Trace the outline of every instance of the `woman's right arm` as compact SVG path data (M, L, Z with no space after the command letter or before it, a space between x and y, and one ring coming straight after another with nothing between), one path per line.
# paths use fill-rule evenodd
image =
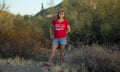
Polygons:
M51 39L53 39L53 24L51 24L49 28L50 36Z

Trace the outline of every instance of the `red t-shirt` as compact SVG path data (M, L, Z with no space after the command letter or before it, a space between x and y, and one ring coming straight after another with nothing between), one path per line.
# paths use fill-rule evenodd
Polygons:
M67 28L67 25L69 25L69 21L65 19L64 20L63 22L59 22L58 19L54 19L52 22L54 27L54 38L63 38L67 36L66 32Z

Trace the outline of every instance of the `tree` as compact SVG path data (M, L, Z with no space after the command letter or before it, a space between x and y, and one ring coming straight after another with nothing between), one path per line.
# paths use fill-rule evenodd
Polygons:
M8 10L9 6L6 5L5 0L3 0L1 4L0 2L0 10L4 10L2 11L7 10Z

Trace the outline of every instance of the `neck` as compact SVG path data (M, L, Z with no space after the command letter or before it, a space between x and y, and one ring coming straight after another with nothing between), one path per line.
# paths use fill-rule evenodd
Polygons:
M59 20L65 20L63 18L59 18Z
M63 20L65 19L61 18L57 20L60 22L65 21Z

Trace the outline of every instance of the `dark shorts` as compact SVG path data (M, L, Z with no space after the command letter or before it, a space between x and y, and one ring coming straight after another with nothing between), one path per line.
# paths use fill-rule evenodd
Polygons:
M60 45L58 44L62 45L66 45L67 43L67 38L65 37L63 38L53 38L52 43L52 45Z

